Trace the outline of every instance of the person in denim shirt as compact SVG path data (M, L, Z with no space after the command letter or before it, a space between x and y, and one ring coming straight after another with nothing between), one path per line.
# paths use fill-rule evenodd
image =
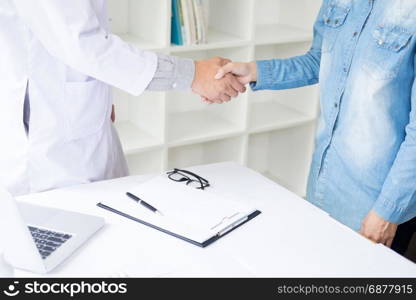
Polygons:
M416 205L416 98L415 63L416 39L414 35L416 28L416 0L324 0L314 28L313 46L306 55L285 59L277 59L245 63L229 63L217 75L217 79L230 72L240 76L241 83L250 83L253 90L277 90L295 88L320 83L321 114L317 131L315 150L309 177L307 200L328 212L331 216L375 242L391 246L394 238L394 249L403 254L415 229Z

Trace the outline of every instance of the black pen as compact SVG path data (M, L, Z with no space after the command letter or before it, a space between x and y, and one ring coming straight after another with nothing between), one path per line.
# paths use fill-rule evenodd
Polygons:
M143 200L136 196L128 192L127 191L126 195L133 200L148 209L155 213L160 215L163 216L163 214L157 209Z

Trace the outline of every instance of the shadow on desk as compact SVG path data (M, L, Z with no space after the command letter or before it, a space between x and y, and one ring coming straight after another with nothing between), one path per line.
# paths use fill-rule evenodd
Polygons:
M405 255L406 257L416 263L416 234L414 234L412 240L410 244L410 246L406 254Z

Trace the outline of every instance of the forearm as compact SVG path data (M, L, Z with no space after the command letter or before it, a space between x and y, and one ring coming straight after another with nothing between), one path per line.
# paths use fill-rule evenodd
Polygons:
M286 59L277 59L258 61L256 63L256 82L251 83L251 86L254 91L261 90L277 90L301 87L318 83L319 79L320 63L321 55L320 51L315 51L311 50L306 54L302 56Z
M158 54L158 64L157 69L155 75L148 86L146 90L155 91L180 90L187 90L191 89L191 86L195 76L195 64L193 60L186 58L182 58L174 56L170 56L162 54Z
M416 174L414 170L416 169L416 144L413 137L412 138L408 136L406 140L402 145L393 165L384 183L383 187L379 196L372 209L382 218L392 223L399 224L416 217Z

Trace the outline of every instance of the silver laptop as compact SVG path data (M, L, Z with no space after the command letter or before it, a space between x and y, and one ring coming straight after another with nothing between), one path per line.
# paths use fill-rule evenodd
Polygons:
M6 191L0 188L0 247L4 252L4 257L6 261L16 268L38 273L47 273L51 271L66 259L78 248L82 245L96 232L104 225L104 219L98 217L77 213L18 202Z

